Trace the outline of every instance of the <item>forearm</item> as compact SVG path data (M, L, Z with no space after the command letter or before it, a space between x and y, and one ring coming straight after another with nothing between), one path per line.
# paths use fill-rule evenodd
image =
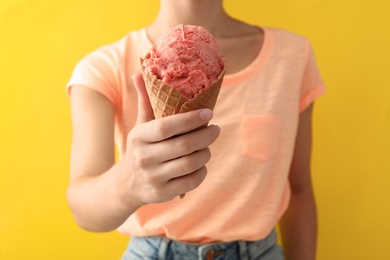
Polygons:
M124 203L117 185L115 177L122 166L119 162L106 172L97 176L89 176L81 177L72 181L67 192L67 200L77 224L83 229L94 232L106 232L114 230L118 227L134 212L141 206L136 200L128 200Z
M314 260L316 254L317 232L317 217L315 201L312 191L304 191L292 194L289 207L285 214L280 222L280 227L283 246L287 260Z

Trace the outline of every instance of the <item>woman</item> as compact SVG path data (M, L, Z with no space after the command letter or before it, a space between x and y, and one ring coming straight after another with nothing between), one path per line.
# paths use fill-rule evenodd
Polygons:
M118 42L103 47L87 56L78 64L68 85L72 111L73 133L71 160L71 180L67 195L68 201L77 223L87 231L102 232L118 229L122 234L131 236L131 241L123 259L250 259L284 259L283 252L278 245L274 227L280 222L284 253L287 259L315 259L316 237L316 211L310 176L311 126L312 102L325 91L310 46L304 38L285 31L248 25L229 16L224 9L222 0L161 0L159 13L154 22L144 29L130 33ZM214 113L206 109L175 115L161 119L154 119L142 78L139 73L139 60L151 47L163 31L178 24L194 24L207 28L217 39L221 53L226 59L228 68ZM115 163L114 139L119 147L120 159ZM208 128L198 128L211 120ZM183 200L177 197L184 192L186 196Z

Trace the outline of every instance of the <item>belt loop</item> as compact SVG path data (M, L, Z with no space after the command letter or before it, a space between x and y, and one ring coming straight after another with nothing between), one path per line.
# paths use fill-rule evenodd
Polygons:
M245 241L238 241L238 243L240 258L242 260L249 260L247 249L247 242Z
M164 260L166 259L167 251L168 248L170 243L171 243L171 240L167 238L163 237L161 238L160 239L160 243L158 253L158 259Z

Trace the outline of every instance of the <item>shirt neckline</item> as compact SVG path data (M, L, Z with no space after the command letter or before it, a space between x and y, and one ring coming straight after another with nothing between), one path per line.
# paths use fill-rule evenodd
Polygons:
M272 49L273 35L272 31L267 28L258 27L263 31L263 43L261 48L259 52L255 58L248 66L243 69L239 71L225 76L222 86L233 86L241 83L247 81L250 77L259 72L266 62L267 61Z
M234 86L246 81L250 77L259 72L266 62L267 61L272 49L273 43L274 38L273 31L267 28L261 27L257 27L263 31L263 43L261 48L258 54L254 60L246 67L239 71L231 74L225 75L222 85L222 87ZM143 39L148 45L149 50L153 45L146 32L146 28L142 28L141 32Z

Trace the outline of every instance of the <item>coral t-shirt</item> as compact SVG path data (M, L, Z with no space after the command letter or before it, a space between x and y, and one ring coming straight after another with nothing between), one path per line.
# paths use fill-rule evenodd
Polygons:
M221 126L221 135L211 146L212 159L207 163L208 174L204 182L196 189L187 193L184 199L176 198L169 202L146 205L140 208L119 227L119 232L132 236L146 236L159 235L182 241L202 243L206 242L244 240L257 240L266 237L276 224L288 206L290 195L288 176L292 158L300 113L326 91L317 68L311 46L305 38L280 29L261 28L265 35L261 51L252 63L241 71L225 76L211 123ZM98 91L112 102L115 108L115 138L121 155L126 151L126 136L135 124L137 116L137 94L130 77L140 71L139 59L153 46L144 29L130 33L115 43L102 47L83 58L77 65L67 86L69 94L73 85L82 85Z

